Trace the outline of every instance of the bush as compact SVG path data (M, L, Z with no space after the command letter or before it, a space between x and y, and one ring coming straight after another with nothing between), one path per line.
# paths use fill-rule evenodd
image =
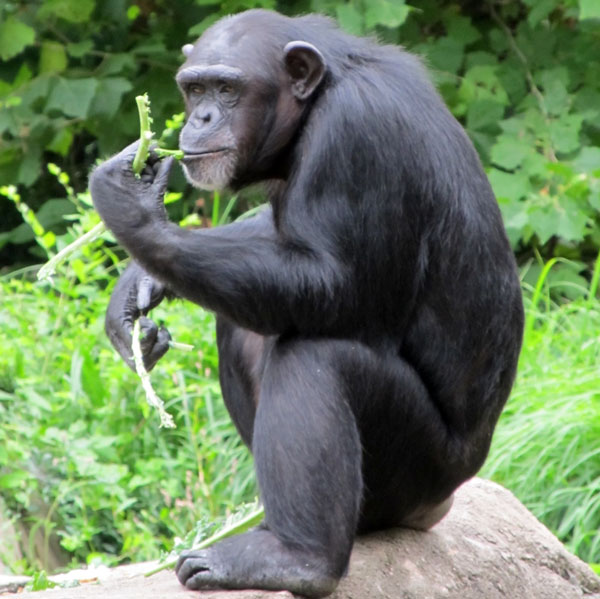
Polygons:
M181 58L179 46L193 39L221 15L253 7L275 8L290 14L314 10L332 15L350 32L360 34L375 32L382 40L402 44L425 57L451 110L463 123L479 151L501 205L511 242L518 253L527 257L535 250L545 257L562 256L579 261L579 273L600 248L600 128L600 58L597 51L597 37L600 30L600 5L593 0L558 0L459 4L446 0L425 0L412 6L401 0L289 0L182 0L178 2L155 0L138 4L117 0L7 0L0 8L0 115L0 180L14 183L46 227L58 230L65 207L54 200L58 189L43 167L47 161L57 162L70 176L77 191L85 187L87 174L94 160L120 149L138 135L134 96L149 91L158 132L168 116L182 108L172 78ZM33 243L10 205L5 206L0 245ZM19 261L32 261L20 252Z

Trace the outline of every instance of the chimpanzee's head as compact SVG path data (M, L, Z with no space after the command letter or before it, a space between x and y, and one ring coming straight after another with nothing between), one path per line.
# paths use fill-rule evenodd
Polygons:
M324 57L313 44L300 40L294 40L287 24L291 19L266 11L250 11L242 15L222 20L205 32L197 42L182 47L186 59L175 78L185 100L187 120L180 136L180 147L184 152L183 166L187 178L194 186L210 190L243 184L271 177L279 171L278 161L293 139L309 101L323 79L326 69Z

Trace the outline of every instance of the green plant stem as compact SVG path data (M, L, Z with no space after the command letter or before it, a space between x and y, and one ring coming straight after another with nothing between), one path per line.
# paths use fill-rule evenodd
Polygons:
M246 516L246 517L232 525L225 527L193 547L192 550L199 550L210 546L230 536L244 532L250 528L260 523L264 517L264 508L261 506ZM177 560L171 560L149 572L145 573L146 578L166 569L175 567Z
M63 262L73 253L82 247L93 241L103 234L106 230L104 223L100 222L89 231L61 250L40 268L37 274L38 280L49 280L55 273L58 266Z
M181 150L172 150L160 148L155 148L154 151L158 156L162 158L164 157L173 156L175 159L180 160L184 157L184 152Z
M140 124L140 144L133 161L132 168L135 174L139 176L148 158L150 143L153 137L151 129L150 103L147 93L136 97ZM60 251L41 267L37 275L38 280L48 280L55 274L57 267L65 261L69 256L80 248L92 242L108 230L103 223L99 223L95 227ZM184 153L180 150L170 150L156 149L159 156L163 157L172 155L177 159L181 159Z
M136 101L139 115L140 131L140 143L133 161L132 167L135 174L139 176L147 161L149 153L150 144L154 134L151 130L150 104L147 93L136 97Z

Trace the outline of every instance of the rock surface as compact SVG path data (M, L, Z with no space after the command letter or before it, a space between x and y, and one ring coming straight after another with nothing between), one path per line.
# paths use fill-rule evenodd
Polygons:
M449 515L433 529L427 533L400 529L363 537L356 542L352 557L349 575L340 584L331 599L600 599L600 579L582 562L566 551L558 540L524 508L510 492L488 481L473 479L457 491L454 505ZM172 572L163 572L146 579L142 574L152 568L152 564L136 564L115 569L96 572L86 571L76 576L83 583L78 587L2 596L23 599L179 599L195 597L205 599L292 599L289 592L236 591L190 592L181 587Z

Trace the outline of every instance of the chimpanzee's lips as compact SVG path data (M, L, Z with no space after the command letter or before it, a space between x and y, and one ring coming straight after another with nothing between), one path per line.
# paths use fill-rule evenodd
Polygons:
M189 152L184 150L184 156L182 160L185 162L187 160L193 160L225 152L231 148L221 148L205 150L198 152Z

